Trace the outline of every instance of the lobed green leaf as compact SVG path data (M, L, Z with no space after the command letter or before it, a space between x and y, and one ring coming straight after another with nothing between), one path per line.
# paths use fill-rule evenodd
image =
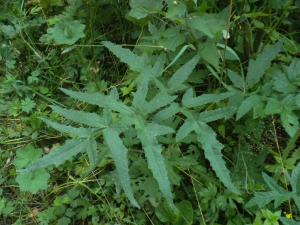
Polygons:
M19 171L24 172L28 172L33 171L39 169L48 167L52 165L58 166L62 164L66 161L71 159L73 157L81 152L84 152L87 145L87 141L86 140L82 140L70 139L72 140L67 140L62 146L58 147L49 153L26 168L22 170Z
M130 182L129 170L128 165L127 150L119 136L118 132L110 128L107 128L103 130L103 135L104 139L108 146L111 152L113 160L114 160L116 167L116 169L120 183L127 197L133 206L140 208L139 207L139 205L135 199L132 190Z
M131 70L139 72L143 71L145 68L145 64L142 58L131 51L127 49L108 41L103 41L102 44L108 49L116 56L119 58L121 62L125 63L129 66Z
M253 86L257 83L258 83L263 76L266 71L271 65L271 63L282 49L282 43L280 42L275 43L277 44L271 45L267 45L260 54L257 55L256 59L250 59L249 63L248 70L246 77L246 81L248 88L254 87Z
M100 116L94 113L89 113L81 111L73 110L66 109L58 106L51 106L54 112L66 118L67 119L77 123L89 126L89 127L102 128L106 127L105 120Z
M182 99L182 105L188 108L198 107L207 104L212 103L216 103L220 101L224 100L234 95L234 93L232 92L228 92L217 94L204 94L200 96L196 97L193 97L193 93L192 89L189 89L184 95Z
M168 86L172 89L175 90L179 88L188 78L196 66L200 58L199 55L196 55L190 60L178 69L172 76L169 80L168 82Z

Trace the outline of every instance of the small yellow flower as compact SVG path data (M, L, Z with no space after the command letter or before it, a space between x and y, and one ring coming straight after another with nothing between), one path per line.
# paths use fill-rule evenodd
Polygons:
M285 218L292 219L292 217L293 217L291 213L287 213L285 216L287 217Z

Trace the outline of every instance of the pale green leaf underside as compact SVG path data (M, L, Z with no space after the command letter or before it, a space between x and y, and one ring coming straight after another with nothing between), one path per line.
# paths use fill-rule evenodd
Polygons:
M278 185L274 179L265 173L262 173L263 178L266 183L271 190L279 193L285 193L286 191L286 190L282 188L282 187Z
M102 44L107 48L116 56L119 58L121 62L125 63L129 66L131 70L139 72L143 71L145 68L145 64L141 57L135 54L131 51L129 49L123 48L120 46L108 41L103 41Z
M257 205L260 208L262 208L271 202L276 199L280 199L282 196L282 194L277 192L270 191L268 192L256 192L254 196L250 201L246 203L246 207L250 207L249 208Z
M154 64L152 68L146 69L150 71L151 77L159 77L163 74L164 70L165 62L166 64L167 59L165 54L162 54L158 56L157 60Z
M139 208L139 205L135 199L132 190L130 182L130 179L128 166L127 149L120 138L118 132L110 128L107 128L103 130L103 136L105 141L109 147L110 150L114 161L116 166L116 170L119 178L120 183L127 197L131 203L131 204Z
M176 89L182 85L188 78L196 66L198 62L200 57L197 55L195 56L185 64L178 69L172 76L169 80L168 82L168 86L172 89Z
M229 190L233 192L238 194L240 193L233 183L230 176L230 172L227 168L224 160L222 157L222 151L223 146L216 138L216 133L207 124L197 121L195 127L195 131L197 134L198 141L200 142L204 150L205 157L207 158L210 163L211 166L215 172L217 176Z
M150 14L155 13L161 10L162 6L163 6L162 1L163 0L130 0L130 3L131 9L128 15L137 19L141 19L144 18Z
M146 100L146 98L148 90L149 81L150 81L148 77L143 77L139 82L138 88L136 92L134 93L133 106L137 109L143 114L146 115L152 113L161 108L173 102L177 97L178 96L172 96L167 93L164 91L159 92L158 94L149 101Z
M193 97L193 93L192 89L189 89L184 95L182 101L183 105L188 108L197 107L207 104L212 103L216 103L223 100L228 98L234 95L234 93L232 92L228 92L217 94L204 94L197 97Z
M130 114L133 112L130 108L123 103L119 101L118 101L111 96L107 96L103 94L99 93L90 93L78 92L65 89L61 88L62 91L67 95L75 99L89 104L96 105L103 108L109 108L113 110L121 113Z
M74 91L62 88L61 89L62 93L63 92L67 95L77 100L90 104L94 105L98 105L100 107L105 107L107 103L107 99L105 95L101 93L87 93Z
M207 123L215 121L221 119L226 119L230 117L235 113L236 109L233 107L222 107L224 108L219 108L214 110L206 111L203 112L199 114L199 119L203 122Z
M294 192L299 195L300 191L300 163L298 163L296 167L293 169L291 177L290 183Z
M285 130L289 135L291 137L293 137L296 133L299 128L299 121L297 115L295 115L295 113L285 110L280 114L281 123Z
M171 190L171 186L168 177L165 161L161 153L162 150L161 145L153 143L154 144L147 144L144 148L145 154L147 159L148 165L153 174L154 177L158 183L161 192L164 197L170 205L173 205L173 199Z
M157 113L155 115L153 119L154 121L159 122L166 120L174 116L178 113L180 112L180 108L178 103L171 103L169 106L163 109Z
M97 143L95 139L91 138L88 141L88 145L86 146L86 150L88 157L90 165L90 169L94 169L96 166L98 160Z
M191 17L189 21L191 28L199 31L203 33L209 37L212 38L219 32L226 28L226 21L223 16L222 16L219 14L205 14L201 16L199 16Z
M162 146L158 144L158 143L155 137L156 136L163 133L156 131L152 131L157 129L155 128L150 126L146 126L146 127L138 132L138 135L142 143L145 154L147 159L148 165L151 171L159 186L159 188L164 198L166 199L170 206L173 206L173 198L171 190L171 185L169 180L165 162L165 160L162 154Z
M132 105L137 109L141 111L141 112L146 114L147 112L148 111L144 112L144 106L146 103L146 98L148 91L149 78L143 75L139 81L138 85L137 90L134 94L133 102Z
M27 172L37 170L35 169L45 168L52 165L58 166L62 164L66 161L71 159L74 156L84 151L87 145L87 141L85 140L79 140L73 139L71 140L67 140L63 146L58 147L42 158L38 160L25 169L20 171L22 171Z
M106 127L105 120L100 116L94 113L89 113L81 111L73 110L66 109L58 106L51 106L54 112L66 118L67 119L77 123L92 127L98 128L102 128Z
M246 81L249 88L253 87L256 83L258 83L263 76L267 69L270 67L272 60L274 60L277 55L282 49L282 43L280 42L275 43L277 44L271 45L267 45L260 54L259 53L255 60L251 59L249 62L248 70L246 78Z
M152 99L148 102L145 102L144 108L145 107L148 114L154 112L159 109L169 104L174 101L177 97L178 96L171 96L166 93L162 93L162 92L158 94Z
M238 120L244 116L247 113L257 104L261 101L261 97L257 95L251 95L251 96L245 99L239 107L237 112L236 119L237 120Z
M58 131L62 133L68 134L69 136L78 137L89 137L92 133L92 129L84 128L80 127L78 128L61 124L56 122L51 121L47 119L43 118L42 120L49 126Z
M229 190L235 193L239 193L239 190L235 186L232 181L230 175L230 171L226 167L224 159L222 158L222 154L221 149L222 151L223 146L216 138L216 133L206 124L201 121L198 121L187 119L184 123L179 129L176 136L176 142L180 142L192 132L194 131L196 132L198 141L200 142L204 151L205 156L209 161L211 166L215 172L217 176Z
M159 123L150 123L147 125L147 129L150 133L151 131L151 134L148 134L154 137L168 134L174 133L174 129L171 128L167 126L158 124Z
M238 88L242 90L246 89L245 88L245 82L244 78L239 75L239 74L234 71L230 70L228 70L228 76L230 80L236 88Z
M195 47L190 44L188 45L186 45L181 48L181 49L169 64L164 70L165 71L173 65L183 54L189 47L192 48L190 47Z
M186 137L193 131L194 131L195 127L194 126L194 122L190 120L187 119L179 129L176 134L176 142L180 142Z

